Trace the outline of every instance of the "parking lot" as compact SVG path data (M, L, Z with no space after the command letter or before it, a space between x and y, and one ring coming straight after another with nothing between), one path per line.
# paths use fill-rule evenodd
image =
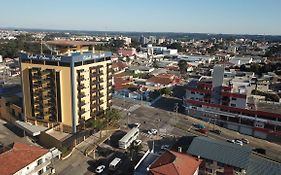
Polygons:
M4 144L2 145L6 146L14 142L24 143L28 143L31 144L32 142L31 140L26 137L22 137L23 135L23 131L14 126L0 119L0 144Z

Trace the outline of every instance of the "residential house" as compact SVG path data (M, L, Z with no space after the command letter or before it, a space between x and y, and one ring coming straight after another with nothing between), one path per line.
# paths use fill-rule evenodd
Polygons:
M18 143L14 143L11 149L6 151L1 154L0 155L0 174L3 175L22 175L20 174L29 175L36 175L34 174L45 175L50 174L53 172L53 168L51 166L51 160L49 156L49 150L42 148L25 144Z
M158 89L167 87L171 87L175 85L180 83L181 81L182 80L178 77L174 75L170 74L160 74L156 76L154 76L152 77L147 80L146 85L152 87L150 88Z
M149 174L152 175L198 175L199 169L200 163L201 165L202 160L193 157L189 155L169 150L168 150L164 153L153 162L149 169Z

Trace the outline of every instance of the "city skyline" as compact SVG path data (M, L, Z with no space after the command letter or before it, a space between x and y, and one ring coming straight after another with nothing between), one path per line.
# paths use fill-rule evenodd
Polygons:
M278 21L281 15L277 8L281 6L281 1L272 0L268 1L252 0L245 2L241 0L229 2L224 2L219 0L209 1L190 1L186 2L176 1L171 2L167 0L149 2L148 0L144 0L140 2L126 0L118 1L109 0L101 1L85 1L79 4L64 0L58 2L52 1L41 1L39 2L32 0L27 4L18 0L11 1L2 3L3 10L0 13L0 15L6 17L0 19L0 28L15 28L44 29L65 30L100 31L115 31L138 32L166 32L193 33L236 34L252 34L281 35L281 25ZM16 12L11 14L11 9Z

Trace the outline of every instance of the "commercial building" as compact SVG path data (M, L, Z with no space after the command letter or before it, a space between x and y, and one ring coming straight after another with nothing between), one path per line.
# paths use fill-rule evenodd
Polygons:
M202 119L239 132L245 134L272 141L280 141L281 135L281 119L280 110L275 108L281 104L267 105L261 105L251 94L252 91L256 86L250 77L242 76L244 77L224 78L224 69L221 65L214 66L213 77L202 77L197 80L193 80L188 83L185 96L183 99L186 113L194 117ZM271 105L271 110L269 109Z
M111 106L112 90L112 71L111 52L97 53L85 46L88 43L82 42L57 42L52 44L58 45L60 50L57 55L35 55L26 53L22 53L20 57L23 98L24 104L24 117L26 121L36 124L42 124L49 127L60 124L62 131L76 133L79 126L82 127L86 120L96 117L105 111Z
M266 158L252 153L251 147L246 146L242 146L224 141L215 140L205 137L195 137L188 146L186 153L195 157L199 157L203 160L200 166L199 170L199 174L210 175L215 175L219 174L224 175L245 175L243 174L252 175L276 175L280 173L281 169L281 164Z

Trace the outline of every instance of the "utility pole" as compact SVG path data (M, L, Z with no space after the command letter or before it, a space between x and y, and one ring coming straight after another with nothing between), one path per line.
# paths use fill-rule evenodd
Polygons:
M127 114L127 129L129 126L129 118L131 114L129 111Z
M175 103L174 112L175 112L174 123L175 124L176 124L176 120L178 116L178 110L179 106L178 108L178 103Z

